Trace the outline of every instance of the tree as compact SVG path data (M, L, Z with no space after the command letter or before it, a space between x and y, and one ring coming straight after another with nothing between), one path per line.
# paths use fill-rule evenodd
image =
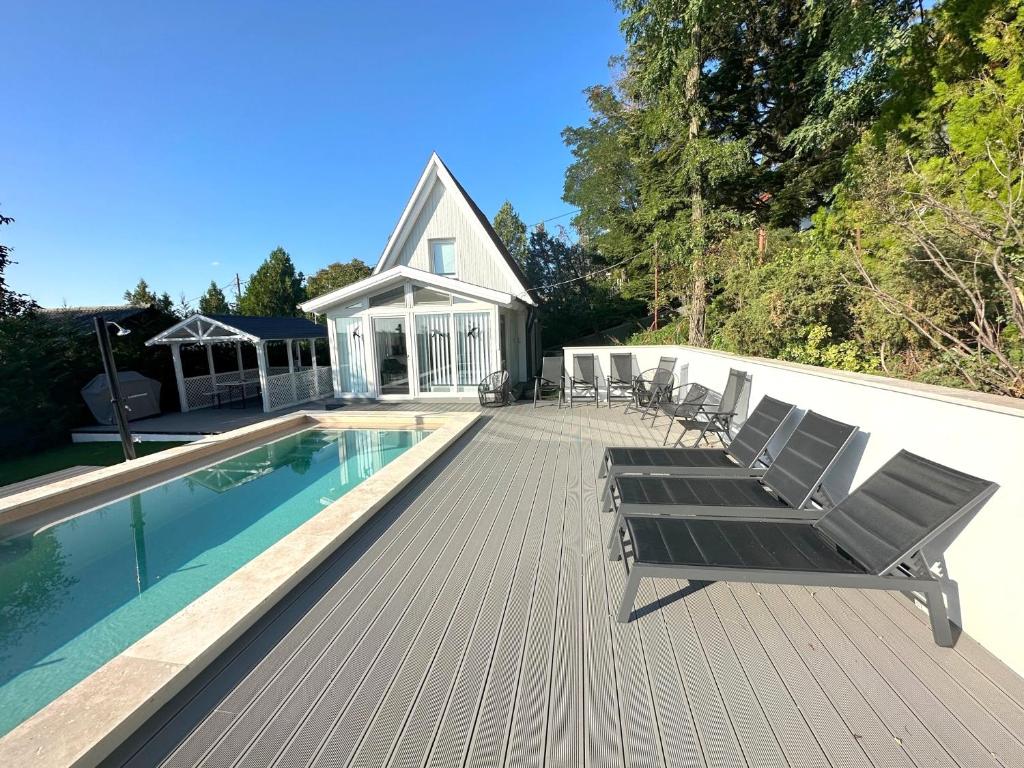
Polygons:
M141 278L135 288L124 292L123 297L124 301L134 307L155 307L163 312L169 313L173 312L174 303L169 294L165 291L158 296L149 286L145 279Z
M26 296L12 291L7 284L5 274L7 267L15 262L10 258L11 248L0 242L0 319L15 316L35 306L35 302ZM12 224L14 219L0 214L0 226Z
M303 277L302 272L297 273L289 254L283 248L277 247L250 278L239 302L239 313L244 315L265 316L296 316L298 312L297 304L304 299L305 294L302 287Z
M230 314L231 308L222 289L217 285L215 281L211 281L210 285L205 293L199 300L198 308L200 313L205 315L218 314Z
M314 298L366 278L372 273L372 269L362 261L358 259L354 259L348 263L334 262L316 272L307 278L306 287L306 293L309 298Z
M492 223L494 229L510 254L524 271L527 267L528 253L527 227L514 208L509 200L505 200L495 216Z

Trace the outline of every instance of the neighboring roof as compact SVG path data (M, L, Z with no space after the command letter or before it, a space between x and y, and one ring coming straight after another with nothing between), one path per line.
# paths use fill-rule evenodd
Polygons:
M515 296L528 304L536 304L527 278L515 260L511 255L487 218L458 180L454 176L435 151L431 156L393 232L372 274L378 274L395 267L388 262L403 242L414 219L430 190L427 183L435 174L447 188L457 191L457 196L466 207L466 211L481 229L484 239L494 247L496 255L507 269L509 277L522 288L522 293Z
M424 271L403 265L399 265L373 275L301 304L300 308L306 312L323 312L326 308L342 302L355 300L369 293L374 292L394 283L408 280L449 292L462 295L505 306L511 305L517 298L511 294Z
M266 317L231 315L205 315L197 314L184 319L147 341L146 345L178 343L213 343L235 341L256 342L274 340L320 338L328 336L326 328L305 318L289 317Z
M102 306L91 306L48 308L39 308L36 312L45 317L55 321L68 322L84 330L91 330L93 326L93 317L98 314L103 315L106 320L114 322L122 323L136 316L154 310L152 306L141 307L128 305L106 305Z

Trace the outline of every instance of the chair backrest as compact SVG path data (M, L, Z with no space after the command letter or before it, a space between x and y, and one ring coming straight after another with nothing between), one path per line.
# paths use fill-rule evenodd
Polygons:
M673 389L674 383L674 374L671 369L667 369L659 367L654 373L651 379L650 386L650 392L655 393Z
M726 385L723 391L721 400L719 406L719 411L729 413L735 412L740 401L751 382L751 376L744 371L734 369L730 369Z
M777 400L765 395L747 418L727 448L728 452L744 466L751 467L763 453L783 423L794 409L794 405Z
M975 512L998 488L997 484L947 467L906 451L901 450L838 505L822 517L814 526L868 571L880 575L886 574L962 517Z
M480 384L480 388L486 391L496 391L507 383L509 376L508 370L501 370L489 373Z
M583 355L573 355L573 378L576 379L591 382L595 379L595 359L593 354L587 354Z
M794 508L803 507L817 488L825 474L857 431L857 427L827 418L812 411L808 411L764 475L762 481Z
M610 355L610 379L620 382L631 382L633 378L633 367L632 369L633 355L630 353L614 353Z
M554 383L558 383L562 376L563 364L563 356L544 356L542 362L542 367L541 378L546 381Z
M709 389L699 384L694 383L689 386L683 399L674 409L674 414L677 418L686 419L691 419L696 417L700 408L705 402L710 393Z
M661 370L666 370L671 373L674 373L676 362L676 358L670 357L661 357L657 368Z

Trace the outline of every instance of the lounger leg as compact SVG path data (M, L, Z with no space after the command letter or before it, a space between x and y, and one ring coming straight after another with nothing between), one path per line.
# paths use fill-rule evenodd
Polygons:
M629 574L624 589L617 618L619 623L628 623L630 618L639 587L641 575L639 569L634 567Z
M943 647L953 647L952 633L941 587L937 588L928 590L924 594L935 643Z
M621 539L620 531L622 524L622 517L618 512L614 512L614 519L610 538L608 544L608 557L609 561L613 561L618 560L621 555L620 549Z

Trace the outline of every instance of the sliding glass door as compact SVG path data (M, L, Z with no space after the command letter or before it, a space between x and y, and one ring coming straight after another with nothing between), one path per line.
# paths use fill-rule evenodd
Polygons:
M410 395L409 364L405 331L403 327L404 317L374 317L372 321L374 332L374 339L381 395Z
M356 316L336 320L336 346L338 358L338 383L341 392L345 394L362 395L368 393L365 356L362 334L362 320Z
M451 339L451 316L447 314L417 314L415 318L419 393L449 393L453 391Z
M454 314L455 333L457 342L457 382L461 391L468 391L477 386L490 372L490 312L468 312Z

